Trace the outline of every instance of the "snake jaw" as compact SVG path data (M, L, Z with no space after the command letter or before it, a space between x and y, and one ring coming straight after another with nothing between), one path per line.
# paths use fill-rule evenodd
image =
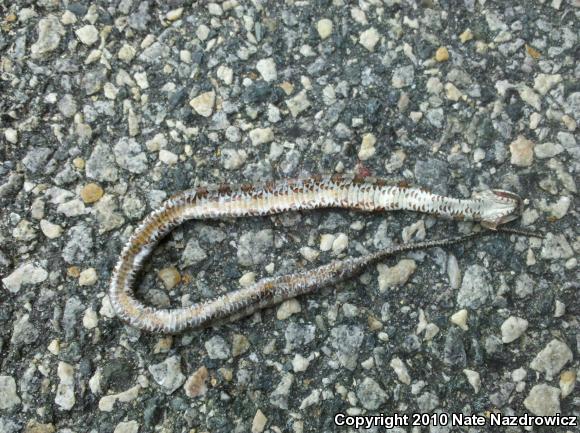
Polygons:
M495 189L479 193L478 197L481 201L481 224L488 229L496 230L498 226L519 218L523 210L524 202L520 196L512 192Z

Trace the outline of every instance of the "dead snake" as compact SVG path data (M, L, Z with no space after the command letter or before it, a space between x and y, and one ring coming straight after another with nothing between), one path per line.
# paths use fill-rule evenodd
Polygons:
M497 230L498 226L519 217L523 207L523 200L516 194L501 190L490 190L475 194L471 199L460 199L434 194L422 189L389 184L386 180L376 178L344 175L333 175L236 186L203 187L182 192L172 197L146 217L133 233L123 249L112 274L109 297L116 314L131 325L145 330L166 333L176 333L191 327L200 327L220 319L241 317L260 309L331 284L358 274L367 266L393 254L462 242L478 235L477 233L450 239L414 243L397 246L360 257L338 260L311 270L260 280L249 287L236 290L190 306L171 309L162 309L146 306L133 296L132 285L136 275L160 239L186 220L272 215L288 211L322 208L342 208L371 211L410 210L460 220L478 221L488 229ZM531 234L510 230L515 233Z

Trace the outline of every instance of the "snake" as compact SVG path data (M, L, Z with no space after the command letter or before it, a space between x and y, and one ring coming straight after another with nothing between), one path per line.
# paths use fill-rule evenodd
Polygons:
M471 198L455 198L433 193L423 188L411 187L404 183L394 183L382 178L358 175L336 174L331 175L315 175L308 178L292 179L235 185L226 184L194 188L173 195L158 208L152 211L135 229L124 246L112 274L109 290L110 302L117 316L132 326L147 331L174 334L189 328L199 328L224 319L234 320L259 310L355 276L371 264L403 252L455 244L479 236L477 232L449 239L434 240L398 245L358 257L334 260L327 264L309 270L273 277L263 278L251 285L187 306L172 308L157 308L145 305L134 296L132 286L139 271L160 240L186 220L204 220L272 215L290 211L299 211L323 208L340 208L374 212L406 210L429 214L449 219L479 222L486 230L478 232L510 231L499 226L520 217L525 202L517 194L499 189L490 189L475 193ZM512 229L511 233L531 234Z

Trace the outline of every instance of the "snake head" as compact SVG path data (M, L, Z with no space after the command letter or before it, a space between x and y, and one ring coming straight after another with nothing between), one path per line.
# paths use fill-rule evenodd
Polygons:
M498 226L518 218L521 214L523 210L524 202L519 195L507 191L494 189L481 192L475 197L481 201L481 208L481 224L488 229L495 230Z

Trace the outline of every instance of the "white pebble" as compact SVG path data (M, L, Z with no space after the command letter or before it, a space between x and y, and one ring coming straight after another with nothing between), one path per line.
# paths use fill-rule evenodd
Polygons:
M99 34L97 29L92 25L86 25L75 31L75 33L81 42L86 45L89 46L95 43L98 39Z
M451 316L450 321L460 327L462 330L467 331L468 329L467 322L468 316L468 312L466 309L462 309L455 313Z
M270 58L265 58L267 59L262 59L257 62L256 68L264 80L264 81L269 82L275 81L277 78L277 72L276 65L274 59Z
M511 343L520 337L526 330L528 326L528 321L524 319L513 316L511 316L502 323L501 328L502 338L502 342L505 344Z

